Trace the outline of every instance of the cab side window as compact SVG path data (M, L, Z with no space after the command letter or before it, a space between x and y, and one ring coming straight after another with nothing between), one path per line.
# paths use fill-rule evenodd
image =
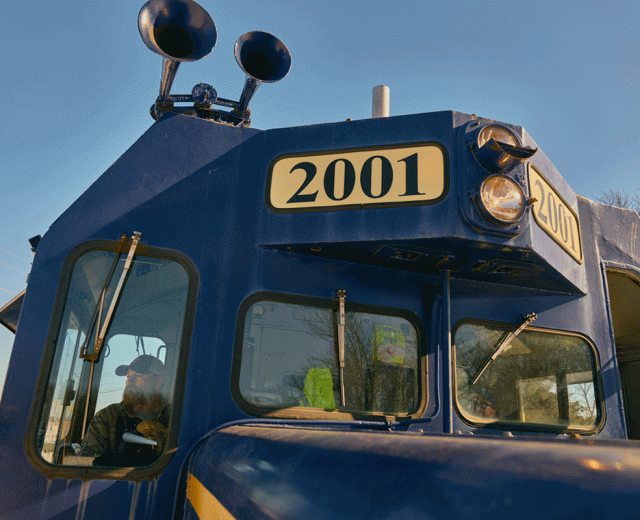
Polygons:
M176 381L179 365L186 360L185 321L194 286L184 262L150 249L134 256L129 269L124 273L128 250L124 247L108 249L91 249L78 256L73 265L57 332L51 343L54 349L47 383L37 420L36 453L47 463L54 466L141 467L153 464L167 449L179 391Z

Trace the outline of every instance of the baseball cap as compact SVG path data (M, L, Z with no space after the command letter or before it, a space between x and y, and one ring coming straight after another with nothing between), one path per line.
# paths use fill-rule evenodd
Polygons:
M129 365L121 365L116 368L115 374L119 376L125 376L129 370L133 371L140 374L147 374L151 373L162 376L165 374L165 366L159 359L151 355L145 355L147 354L136 357Z

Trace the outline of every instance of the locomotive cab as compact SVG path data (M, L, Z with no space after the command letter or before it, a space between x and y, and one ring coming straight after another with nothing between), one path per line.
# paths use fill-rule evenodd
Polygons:
M190 95L170 95L178 65L205 57L217 41L215 23L194 0L149 0L139 14L139 28L145 44L164 59L160 93L151 110L155 122L50 228L39 242L22 308L2 403L0 450L2 458L0 516L10 518L337 518L514 518L538 504L537 517L565 514L568 500L580 505L586 516L602 514L604 505L617 516L634 518L640 505L640 456L632 439L640 439L638 371L639 321L634 303L640 295L639 216L579 198L524 128L468 114L447 111L267 130L250 129L249 102L259 85L284 79L292 63L285 44L267 32L251 31L236 41L235 58L247 76L239 102L221 98L211 85L197 84ZM16 323L14 305L6 313L6 322Z

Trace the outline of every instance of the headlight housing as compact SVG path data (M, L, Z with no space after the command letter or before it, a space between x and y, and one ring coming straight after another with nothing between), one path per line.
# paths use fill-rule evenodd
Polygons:
M488 233L508 237L515 237L521 235L528 225L528 220L523 217L530 205L525 184L526 176L524 164L537 152L537 148L525 146L524 130L490 120L472 119L461 129L459 143L466 149L465 158L467 163L460 180L463 184L463 188L460 192L460 207L462 214L470 227L481 233Z
M522 216L526 207L526 201L524 193L521 187L513 180L505 175L495 174L487 177L483 180L479 188L476 201L479 208L486 218L499 225L507 226L516 223Z

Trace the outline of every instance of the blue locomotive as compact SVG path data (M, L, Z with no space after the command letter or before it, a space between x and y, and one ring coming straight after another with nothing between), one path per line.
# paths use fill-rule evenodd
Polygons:
M248 32L236 42L236 59L248 77L240 101L221 99L211 85L197 84L190 95L170 95L171 84L180 63L205 57L216 42L216 27L206 11L192 0L150 0L137 20L144 43L164 58L160 95L150 111L157 122L56 221L38 242L26 293L0 312L2 322L17 333L0 406L0 518L13 519L214 519L366 519L636 518L640 517L640 379L640 219L636 213L578 198L524 128L450 111L261 131L250 127L249 101L259 86L285 77L292 62L285 44L267 32Z

